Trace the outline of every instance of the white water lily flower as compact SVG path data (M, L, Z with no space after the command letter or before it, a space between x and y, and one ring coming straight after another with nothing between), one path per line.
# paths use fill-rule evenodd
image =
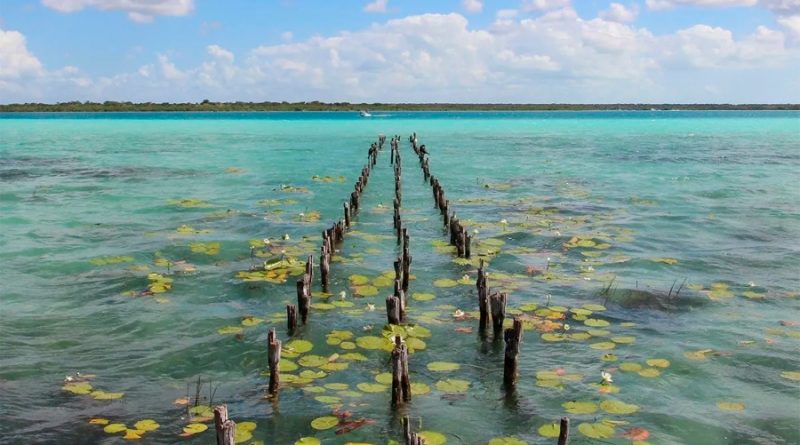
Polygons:
M602 384L609 384L613 382L612 376L611 374L601 370Z
M282 249L281 252L282 255L285 255L286 254L286 250L284 249Z
M290 235L288 234L284 234L283 239L286 240L290 240Z
M269 238L265 238L264 237L263 242L265 245L269 245L271 244L271 240L270 242Z
M346 293L345 291L341 291L339 296L341 300L345 300L346 298Z
M508 224L507 220L505 219L501 219L500 224Z
M479 230L477 229L473 229L473 234L477 235L478 233L479 235Z
M453 313L453 317L458 318L462 317L465 315L464 312L458 309Z
M375 309L375 305L371 303L367 303L367 310L370 311L374 311Z
M465 274L465 276L464 274L462 278L464 281L468 281L470 279L469 275Z
M299 215L301 218L305 216L306 215L302 212L300 212Z
M363 332L364 331L369 331L373 329L373 326L371 325L366 325L362 327Z
M751 287L755 287L757 285L752 281L751 281L747 284Z
M564 323L566 324L563 325L563 329L566 331L568 331L570 328L569 324Z

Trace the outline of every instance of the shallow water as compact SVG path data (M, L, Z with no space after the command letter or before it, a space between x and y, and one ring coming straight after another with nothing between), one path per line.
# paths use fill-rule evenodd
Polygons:
M567 414L573 422L572 444L597 442L578 431L578 424L622 420L606 443L631 443L622 434L634 426L649 430L651 444L800 443L800 383L785 373L800 371L799 263L800 259L800 114L788 112L560 112L552 113L377 113L369 120L348 113L0 114L0 377L0 438L27 443L119 443L122 438L87 422L95 416L127 424L150 417L162 426L144 435L140 443L212 443L212 431L185 438L177 436L187 423L185 407L173 404L200 378L216 388L213 402L227 402L233 419L257 422L252 441L283 444L314 435L327 444L362 442L382 444L401 436L387 393L316 393L324 384L374 382L374 374L388 371L387 352L356 349L368 358L307 385L283 387L278 403L264 400L267 329L274 325L285 344L284 307L295 298L294 276L284 284L242 281L236 274L268 258L252 258L248 241L269 238L295 255L318 252L321 231L337 218L378 133L403 135L403 218L411 233L412 293L435 293L433 301L411 300L409 318L434 333L410 358L411 380L434 388L430 394L415 396L407 412L426 430L445 433L448 443L483 444L498 436L515 436L531 444L555 444L537 431ZM445 239L439 216L407 139L414 130L431 153L431 171L441 180L458 215L477 236L477 252L502 248L490 258L489 287L509 291L509 309L535 317L528 304L569 308L598 303L607 309L588 316L611 322L588 340L548 341L541 331L527 330L523 339L519 381L513 397L502 390L502 343L479 338L476 320L454 320L454 311L476 311L475 266L454 264L454 255L432 244ZM357 273L372 279L391 268L397 253L391 225L392 178L388 142L368 183L354 231L379 237L348 235L340 251L346 261L332 264L332 302L343 289L354 306L312 310L310 324L297 336L314 342L313 355L351 352L325 342L330 330L351 330L356 336L381 334L386 287L373 297L356 297L347 277ZM355 418L371 418L375 422L344 435L311 429L310 421L333 410L314 397L338 396ZM562 404L571 400L599 402L612 398L640 407L633 415L567 413ZM125 393L119 400L102 401L62 390L66 374L96 374L90 383L97 389ZM668 359L657 378L619 370L620 363ZM168 292L141 297L151 271L174 279ZM468 392L449 396L434 386L445 377L470 381ZM555 334L573 334L593 329L567 311ZM219 334L218 329L238 325L249 314L266 320L237 336ZM611 372L618 393L603 394L596 385L603 370ZM460 362L460 370L442 374L425 368L432 361ZM441 278L459 279L469 274L468 284L441 289L432 283ZM221 243L216 255L191 251L190 243ZM157 259L189 262L197 271L183 273ZM567 374L568 379L536 379L544 370ZM200 199L206 206L184 207L175 200ZM280 191L283 184L308 188L308 193ZM320 221L300 221L315 211L322 215ZM183 224L204 233L178 233ZM313 175L333 177L330 183L311 180ZM323 303L317 278L314 303ZM591 241L575 247L575 235ZM617 361L601 360L612 352Z

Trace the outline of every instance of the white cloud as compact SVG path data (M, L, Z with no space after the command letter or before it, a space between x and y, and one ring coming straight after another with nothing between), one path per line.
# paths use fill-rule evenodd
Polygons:
M639 7L635 4L628 7L616 2L610 4L608 9L600 13L599 17L605 20L623 23L631 22L635 20L639 12Z
M383 13L387 12L388 0L376 0L366 5L363 10L366 12L375 13Z
M207 50L208 54L214 57L227 62L232 63L234 59L234 54L231 52L217 45L208 45Z
M458 14L423 14L377 23L361 29L262 46L237 55L218 45L207 46L205 61L195 66L178 66L164 53L134 72L92 79L73 69L50 72L41 67L37 79L8 79L0 88L3 100L78 100L196 101L205 98L216 100L290 100L433 102L523 102L730 101L737 102L800 101L791 73L800 69L798 50L786 47L786 37L782 31L761 26L749 36L739 37L727 29L705 25L692 26L670 34L656 35L642 27L602 18L584 19L569 7L520 18L505 13L486 28L471 26L465 16ZM746 88L740 80L749 79Z
M510 19L514 18L518 16L518 11L515 9L501 9L496 12L496 18L499 19Z
M468 12L473 13L478 13L482 12L483 8L483 0L462 0L461 5L462 3L462 8Z
M157 16L185 16L193 10L193 0L41 0L42 4L63 13L69 13L79 11L86 8L94 8L102 10L122 11L128 13L128 17L132 20L139 23L149 23Z
M29 75L41 75L43 71L41 62L27 49L26 39L24 35L17 31L5 31L0 28L0 78L17 78Z
M571 3L570 0L523 0L521 7L522 11L547 11L562 8L571 7Z
M650 10L660 10L669 9L678 6L714 7L752 6L757 4L759 0L646 0L646 4Z

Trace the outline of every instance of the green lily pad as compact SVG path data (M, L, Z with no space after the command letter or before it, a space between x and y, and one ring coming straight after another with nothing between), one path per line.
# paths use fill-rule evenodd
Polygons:
M208 426L204 424L200 423L193 423L186 425L183 429L184 432L188 434L197 434L206 431L208 428Z
M86 395L90 394L93 390L92 385L87 382L70 382L65 384L62 388L64 390L70 392L74 394L82 395Z
M423 395L428 394L432 391L429 385L422 383L411 383L410 388L411 386L411 391L412 395Z
M670 361L665 359L653 358L655 359L647 359L646 362L648 366L659 368L666 368L670 366Z
M445 278L441 279L438 279L433 282L434 287L445 288L454 287L458 285L457 281L450 279Z
M328 363L328 358L323 356L315 355L307 355L302 357L298 360L298 364L305 367L318 367Z
M433 431L421 431L417 433L424 441L424 445L441 445L447 442L447 439L445 435L441 433Z
M560 433L560 423L549 423L540 426L537 431L540 436L551 438L559 437Z
M127 428L125 424L119 423L113 423L106 425L103 430L107 433L114 434L122 432L127 430Z
M594 343L590 345L591 348L601 350L606 350L613 349L616 347L616 343L612 342L597 342L599 343Z
M435 362L431 362L427 364L428 370L438 372L445 372L454 371L460 369L460 364L456 363L448 362L437 361Z
M294 445L321 445L321 441L314 437L309 437L303 437L295 441Z
M611 337L611 341L615 343L622 344L630 344L635 342L636 341L635 337L631 336L613 336L615 337Z
M375 377L375 381L378 383L385 385L391 385L392 383L392 374L388 372L384 372L384 373L377 374Z
M596 304L586 304L582 306L583 308L594 312L598 312L605 311L606 307L602 305Z
M370 350L383 349L387 347L387 345L391 346L391 342L384 337L370 336L363 336L356 339L356 343L360 348Z
M363 285L367 284L370 280L367 276L355 274L349 277L350 282L354 285L356 286Z
M370 383L362 382L357 385L358 389L366 393L378 393L387 391L389 388L389 386L377 383Z
M562 404L566 411L573 414L591 414L597 411L598 407L594 402L586 401L570 401Z
M144 419L136 422L134 425L135 429L147 432L153 431L157 430L160 426L155 420L151 419Z
M328 405L331 405L340 404L342 401L340 397L330 396L316 396L314 399L321 403Z
M658 369L654 368L646 368L639 371L638 372L639 376L645 377L652 378L660 376L660 372L661 373Z
M412 299L416 300L417 301L429 301L435 299L435 295L432 293L422 293L416 292L412 294Z
M636 405L632 404L628 404L624 402L616 400L611 399L607 399L600 403L600 408L605 411L611 414L623 415L630 414L637 412L640 408Z
M637 372L641 370L642 369L642 365L638 363L628 362L624 362L619 365L619 369L622 371L627 372Z
M339 424L339 419L334 416L322 416L324 417L319 417L312 420L311 425L312 428L318 430L326 430L334 427Z
M610 438L614 436L615 431L614 427L608 424L604 423L581 423L578 427L578 431L584 435L591 438L596 439L606 439Z
M285 346L288 349L293 350L298 353L305 353L310 351L313 349L313 345L310 341L298 339L297 340L293 340L287 343Z
M610 325L608 321L600 319L590 318L584 321L584 325L591 327L606 327Z
M437 381L435 385L438 390L445 393L463 393L467 391L470 385L469 381L457 379L444 379L444 380Z
M220 328L216 331L221 335L240 334L244 332L243 328L240 326L228 326Z
M355 286L352 291L357 295L366 297L370 296L374 296L379 293L379 289L372 285L365 285L361 286Z
M488 445L527 445L527 442L521 440L515 437L508 436L506 437L502 437L494 438L489 441Z

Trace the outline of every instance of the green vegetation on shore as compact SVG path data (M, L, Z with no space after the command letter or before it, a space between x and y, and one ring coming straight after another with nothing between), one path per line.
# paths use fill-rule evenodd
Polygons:
M73 101L52 104L34 103L12 104L0 105L0 112L182 112L186 111L207 112L225 112L236 111L240 112L261 111L356 111L360 110L381 111L581 111L604 110L794 110L800 110L800 104L470 104L448 103L354 103L341 102L329 103L316 101L310 102L213 102L206 100L198 103L140 103L107 101L102 103Z

